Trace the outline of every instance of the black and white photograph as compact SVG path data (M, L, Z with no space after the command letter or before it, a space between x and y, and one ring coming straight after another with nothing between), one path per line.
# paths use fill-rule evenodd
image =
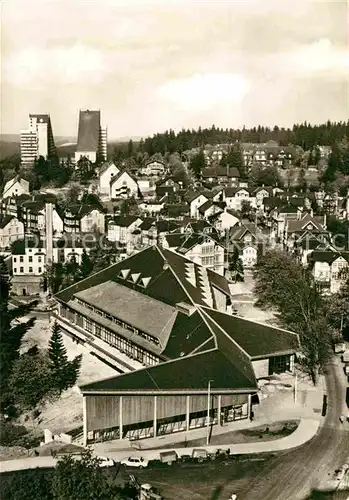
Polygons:
M349 500L349 5L347 0L0 0L1 29L0 176L0 500Z

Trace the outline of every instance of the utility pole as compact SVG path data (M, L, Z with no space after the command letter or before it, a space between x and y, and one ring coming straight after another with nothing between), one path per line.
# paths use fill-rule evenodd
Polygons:
M211 397L211 382L213 382L213 380L209 380L208 383L208 390L207 409L207 435L206 444L209 445L210 435L210 415Z

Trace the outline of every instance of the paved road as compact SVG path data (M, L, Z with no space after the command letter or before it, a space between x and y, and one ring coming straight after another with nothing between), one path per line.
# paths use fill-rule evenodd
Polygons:
M336 357L329 365L326 375L326 384L329 401L327 415L323 426L317 435L306 444L274 460L269 464L268 473L264 470L255 479L249 487L240 496L241 500L305 500L312 489L317 490L330 478L333 471L342 465L349 454L349 424L341 424L339 418L345 407L345 380L341 363Z

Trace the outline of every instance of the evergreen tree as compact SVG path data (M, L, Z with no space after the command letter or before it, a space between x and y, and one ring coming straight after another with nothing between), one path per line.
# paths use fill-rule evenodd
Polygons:
M130 139L128 143L128 156L129 158L133 156L134 152L134 145L132 140Z
M321 157L321 155L319 147L316 147L315 150L314 164L317 165L319 164Z
M52 328L52 332L48 348L49 364L51 372L52 386L61 394L62 392L75 384L80 370L82 355L77 356L71 361L68 360L67 352L64 343L62 335L59 326L55 321Z
M14 363L12 369L9 383L14 399L15 405L22 411L33 410L46 401L54 396L55 388L51 386L51 374L48 361L48 357L38 349L33 348L21 355Z

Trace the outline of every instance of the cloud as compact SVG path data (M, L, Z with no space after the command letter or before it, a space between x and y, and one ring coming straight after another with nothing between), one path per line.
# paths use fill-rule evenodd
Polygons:
M104 58L99 50L78 43L69 47L58 47L50 49L29 48L19 51L14 52L4 63L4 76L6 81L11 83L16 86L43 85L51 82L68 84L85 81L91 84L99 83L103 78L106 70L108 72L108 67L104 62Z
M186 110L208 110L223 102L227 104L232 103L240 103L247 93L249 89L249 84L246 78L239 74L227 73L207 73L205 74L196 74L187 78L177 79L166 83L157 89L157 94L161 99L169 101Z
M300 46L291 52L280 54L278 56L280 64L279 69L283 72L289 73L296 77L308 76L311 75L328 79L338 78L349 76L349 50L343 47L334 45L328 38L322 38L310 44Z

